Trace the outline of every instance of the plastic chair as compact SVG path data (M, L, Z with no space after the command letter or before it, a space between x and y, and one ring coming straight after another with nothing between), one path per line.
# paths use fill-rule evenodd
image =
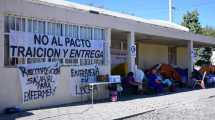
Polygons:
M202 89L205 89L205 85L204 80L206 75L206 71L205 71L201 80L195 80L193 85L193 89L194 89L196 85L200 85Z

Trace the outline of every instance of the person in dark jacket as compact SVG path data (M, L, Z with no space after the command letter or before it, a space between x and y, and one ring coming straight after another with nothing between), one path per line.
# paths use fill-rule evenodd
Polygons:
M138 85L142 84L140 83L135 81L133 72L129 72L126 78L125 79L125 90L126 88L128 92L133 94L137 94L138 92Z
M163 91L163 85L162 85L160 76L157 74L157 70L155 69L151 69L153 70L149 73L148 78L149 81L148 84L149 87L155 90L156 93L162 93Z

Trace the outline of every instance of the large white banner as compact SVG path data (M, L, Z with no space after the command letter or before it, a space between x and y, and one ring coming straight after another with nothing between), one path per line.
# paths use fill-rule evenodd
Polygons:
M76 96L89 94L90 90L89 91L89 86L85 83L89 83L96 82L96 78L98 74L99 76L99 70L98 65L87 65L83 66L76 66L71 68L71 88L72 96Z
M102 40L89 40L72 38L68 37L58 36L54 36L42 34L36 34L27 32L23 32L11 31L10 34L10 58L22 58L26 59L28 63L33 63L37 62L37 58L41 60L41 62L47 61L49 62L58 60L65 64L74 65L82 65L97 64L101 64L103 59L104 49L104 41Z
M51 96L54 96L56 91L57 83L59 79L60 71L60 66L58 62L53 62L49 63L42 63L28 64L18 65L19 72L20 76L20 80L22 89L23 103L28 102L35 100L45 99Z

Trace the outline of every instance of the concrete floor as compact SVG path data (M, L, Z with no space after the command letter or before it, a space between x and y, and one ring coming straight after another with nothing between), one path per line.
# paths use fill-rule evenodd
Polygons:
M144 113L136 115L128 116L124 118L120 118L122 119L129 120L214 120L215 118L215 95L211 95L213 96L203 97L196 100L190 101L180 102L177 104L173 104L157 109ZM190 99L192 99L191 97Z
M181 120L183 119L188 120L192 119L199 120L203 119L208 120L215 118L215 97L214 99L215 93L215 88L210 88L212 89L196 90L183 92L172 94L157 96L144 96L138 97L134 96L117 102L107 102L97 103L93 105L88 104L82 105L71 105L48 108L37 110L32 110L17 114L9 115L1 115L0 120L77 120L88 120L92 120L97 119L95 120L123 119L135 119L164 120Z

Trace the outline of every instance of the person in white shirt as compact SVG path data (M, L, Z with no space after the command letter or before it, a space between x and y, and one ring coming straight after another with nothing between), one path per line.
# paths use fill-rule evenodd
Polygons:
M142 83L138 85L138 89L140 90L144 89L143 88L142 84L145 76L144 72L140 69L137 68L137 64L135 67L134 77L136 82L140 83Z

